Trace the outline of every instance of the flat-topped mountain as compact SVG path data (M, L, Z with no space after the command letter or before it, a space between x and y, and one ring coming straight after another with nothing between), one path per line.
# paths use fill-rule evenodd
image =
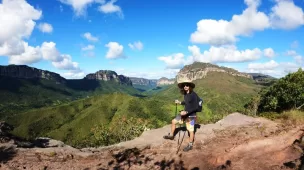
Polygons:
M251 79L253 79L254 78L250 75L245 73L238 72L238 71L231 68L223 67L216 65L208 63L198 62L194 62L193 64L184 66L178 73L177 75L177 79L182 79L180 78L186 77L192 80L192 81L195 80L204 78L211 72L217 72L226 73L233 76L244 77Z
M129 77L132 82L133 85L137 85L148 86L154 87L158 84L156 84L158 80L156 79L149 79L143 78L133 77Z
M130 85L132 85L132 81L127 77L123 75L118 75L115 71L107 70L100 70L94 73L88 74L84 79L102 80L105 81L115 81L121 84Z
M161 78L157 81L157 85L159 86L164 85L168 85L176 83L175 82L175 78L171 79L165 78L167 77L163 77Z
M57 82L63 83L66 82L66 79L60 76L59 74L52 72L31 67L24 65L10 65L6 66L0 66L0 76L12 77L17 78L25 78L29 79L34 78L40 78L49 80L53 80Z

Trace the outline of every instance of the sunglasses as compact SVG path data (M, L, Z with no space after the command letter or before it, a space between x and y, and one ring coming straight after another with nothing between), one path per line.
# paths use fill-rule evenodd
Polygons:
M186 83L187 84L183 84L183 87L188 86L186 87L190 87L190 84Z

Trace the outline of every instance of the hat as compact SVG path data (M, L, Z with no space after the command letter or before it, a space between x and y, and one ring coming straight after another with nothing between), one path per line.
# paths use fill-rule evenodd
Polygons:
M183 88L184 83L185 84L189 84L192 88L195 88L195 84L188 78L186 77L182 77L177 79L178 86L179 88Z

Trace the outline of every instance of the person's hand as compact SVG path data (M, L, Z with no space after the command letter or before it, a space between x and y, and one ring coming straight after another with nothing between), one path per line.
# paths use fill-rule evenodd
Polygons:
M181 104L181 103L179 100L175 100L176 105L177 104Z
M187 114L187 112L186 111L182 111L179 113L183 116Z

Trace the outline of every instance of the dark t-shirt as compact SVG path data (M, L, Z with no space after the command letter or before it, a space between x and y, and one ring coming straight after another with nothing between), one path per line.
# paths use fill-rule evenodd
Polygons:
M196 116L196 114L198 107L198 99L197 94L193 91L190 93L186 93L188 94L184 95L184 101L181 102L182 105L186 105L184 106L184 110L188 112L188 114L184 116L186 117L191 116Z

